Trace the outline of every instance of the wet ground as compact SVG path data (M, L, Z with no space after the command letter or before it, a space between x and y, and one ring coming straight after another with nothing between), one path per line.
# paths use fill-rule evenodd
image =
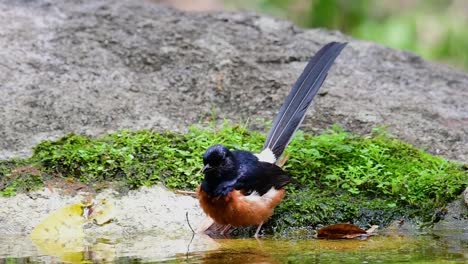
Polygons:
M31 242L28 238L20 237L1 238L2 242L0 249L0 263L30 263L35 262L55 263L59 262L78 263L104 262L127 263L170 262L178 263L182 262L195 263L468 263L468 229L442 231L416 235L398 234L384 234L372 237L366 240L324 240L310 239L306 240L262 238L258 240L252 239L221 239L213 240L205 236L195 236L190 243L191 235L169 239L161 240L157 234L149 234L142 236L117 239L96 239L92 241L53 241Z

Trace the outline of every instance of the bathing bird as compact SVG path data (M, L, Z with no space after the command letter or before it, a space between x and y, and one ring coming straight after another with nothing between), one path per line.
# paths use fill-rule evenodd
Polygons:
M203 155L203 166L202 170L204 177L197 191L200 205L204 212L218 224L226 226L222 233L232 226L238 227L258 225L254 236L256 239L262 226L272 215L275 207L281 202L285 195L285 186L292 181L292 177L276 164L296 131L302 122L311 103L326 78L330 68L347 43L331 42L321 48L310 60L289 93L275 118L267 135L262 151L257 154L243 150L232 150L220 144L209 147Z

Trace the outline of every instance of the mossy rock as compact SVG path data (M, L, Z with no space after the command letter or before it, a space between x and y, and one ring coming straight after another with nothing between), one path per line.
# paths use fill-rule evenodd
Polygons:
M297 180L288 187L288 195L276 210L275 214L267 226L267 230L278 234L304 227L314 229L323 225L341 222L351 222L364 226L374 224L384 226L396 219L411 219L425 224L437 221L442 208L457 197L468 185L468 173L462 165L424 152L394 138L378 128L371 135L359 136L346 132L336 126L318 136L298 132L286 152L291 155L284 168ZM170 188L193 190L200 183L202 176L199 172L202 163L201 156L208 146L220 143L230 148L259 151L265 138L260 133L249 131L243 126L225 124L220 127L212 126L205 128L192 127L187 134L144 130L138 131L121 131L97 138L71 134L55 141L44 141L35 147L31 158L23 160L3 161L0 165L1 195L5 196L42 187L45 181L55 179L84 183L91 187L100 188L109 183L123 190L152 185L161 182ZM26 166L34 169L18 174L18 169Z

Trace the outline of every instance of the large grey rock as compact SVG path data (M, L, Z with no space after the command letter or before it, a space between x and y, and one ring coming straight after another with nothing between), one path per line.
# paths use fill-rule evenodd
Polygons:
M467 162L468 156L468 75L445 66L427 62L412 54L394 50L372 43L354 40L337 32L299 29L288 22L248 13L184 13L162 7L150 1L122 1L100 0L87 1L3 0L0 4L0 117L0 158L28 155L35 144L42 140L55 138L70 132L98 135L124 128L138 129L147 128L168 129L182 131L215 110L218 116L237 121L260 118L272 119L287 93L309 58L321 45L334 40L351 42L334 66L304 125L304 129L317 132L337 123L354 132L364 133L376 126L385 126L399 138L446 157Z

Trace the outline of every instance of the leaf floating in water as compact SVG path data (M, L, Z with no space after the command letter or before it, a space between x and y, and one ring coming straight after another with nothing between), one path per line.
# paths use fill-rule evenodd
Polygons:
M31 233L31 239L38 248L45 254L58 257L61 261L71 263L79 263L82 261L84 248L83 242L84 232L82 226L86 220L83 216L84 209L86 206L81 203L77 203L63 207L53 212L34 228Z
M75 263L83 263L83 253L86 249L83 238L85 237L83 226L87 222L92 221L99 225L103 225L112 221L115 215L114 208L114 204L106 199L102 199L99 203L94 204L92 199L88 198L82 203L78 203L65 206L51 213L40 223L33 229L30 236L35 245L45 254L58 257L62 262Z
M350 224L333 224L335 225L330 225L322 228L317 231L317 238L322 239L353 239L355 238L366 239L368 236L373 235L378 226L373 226L367 231L362 229L357 226Z

